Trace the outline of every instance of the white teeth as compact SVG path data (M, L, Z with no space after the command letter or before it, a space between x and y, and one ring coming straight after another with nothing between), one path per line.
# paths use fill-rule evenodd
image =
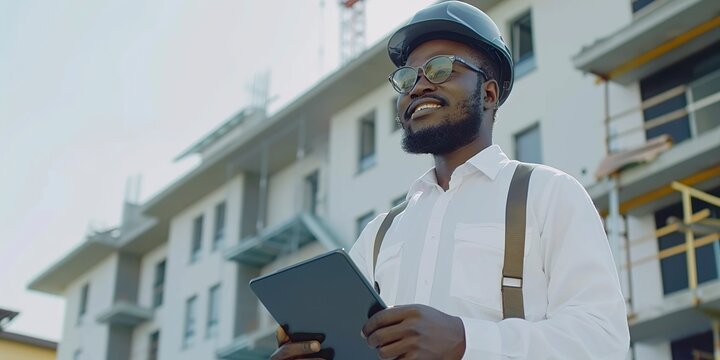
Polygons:
M414 113L421 110L431 108L440 108L441 106L437 104L426 103L419 106L414 110Z

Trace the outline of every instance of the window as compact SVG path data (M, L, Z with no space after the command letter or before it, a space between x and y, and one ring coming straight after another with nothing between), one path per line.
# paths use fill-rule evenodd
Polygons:
M511 41L512 51L515 69L515 77L520 77L535 68L533 37L531 13L529 11L519 17L511 23Z
M357 218L356 223L356 238L359 237L359 236L368 223L374 219L375 215L374 211L371 211Z
M720 118L716 115L720 109L720 100L716 99L720 90L720 41L709 47L656 73L645 78L640 81L641 98L645 104L652 104L643 108L646 138L650 139L665 134L672 137L673 145L700 135L720 125Z
M163 302L164 289L164 285L166 266L166 260L162 260L162 261L155 265L155 277L153 285L153 308L159 307Z
M516 159L520 161L534 163L542 163L542 152L540 128L539 122L516 134L514 138L515 142Z
M211 338L216 337L218 332L219 313L220 299L220 285L218 284L209 289L208 304L207 324L206 337Z
M671 349L672 359L714 359L713 354L714 354L713 345L713 335L712 331L707 331L702 333L697 334L684 338L676 340L671 342Z
M225 232L226 205L225 201L220 203L215 206L215 217L213 241L212 246L212 250L217 250L223 241Z
M360 119L360 132L359 167L359 171L361 172L373 166L376 162L375 151L375 112L374 110Z
M635 13L644 8L648 5L654 2L656 0L632 0L632 9L633 13Z
M664 295L687 289L689 285L687 263L687 255L684 249L686 241L684 233L680 232L672 232L658 238L658 250L662 251L674 247L683 247L682 252L660 257L660 264ZM697 283L701 284L718 278L718 259L716 254L720 253L720 245L717 241L706 245L695 247ZM655 212L654 216L657 229L664 227L674 220L683 218L682 202L678 202ZM710 218L720 218L720 208L693 198L692 203L692 208L695 213L707 208L710 212ZM707 192L714 196L720 196L720 187Z
M394 207L398 205L406 200L406 195L402 195L392 200L391 205L391 207Z
M159 338L160 334L159 331L156 331L151 334L149 339L148 356L148 360L158 360Z
M199 259L202 244L203 222L203 216L201 215L195 219L193 223L193 234L191 251L190 258L190 262L193 263Z
M81 323L83 318L87 311L88 300L89 294L89 284L86 284L81 288L80 299L78 317L77 321L79 325Z
M186 347L192 346L194 342L195 338L196 316L197 296L192 296L186 301L185 318L183 337L183 345Z
M394 96L392 99L391 103L392 115L392 132L394 132L402 128L401 127L401 126L398 120L399 120L398 114L397 111L397 102L399 98L398 96Z
M304 203L305 211L313 215L317 213L317 207L319 188L319 172L317 170L306 176L304 181L305 187L305 199Z

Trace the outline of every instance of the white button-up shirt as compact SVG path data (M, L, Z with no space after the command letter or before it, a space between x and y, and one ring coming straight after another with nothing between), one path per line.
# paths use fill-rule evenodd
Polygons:
M508 190L517 162L510 159L495 145L483 150L455 170L446 192L439 186L433 168L414 182L409 191L407 208L398 215L387 232L379 254L374 279L372 270L373 246L375 235L386 214L381 214L365 228L349 254L371 283L377 281L381 289L381 296L388 305L425 304L463 320L466 338L466 359L624 359L628 351L629 336L625 304L607 239L599 216L583 186L567 174L546 166L538 166L532 173L529 188L524 263L523 297L526 319L503 319L500 287L502 275L504 247L505 211Z

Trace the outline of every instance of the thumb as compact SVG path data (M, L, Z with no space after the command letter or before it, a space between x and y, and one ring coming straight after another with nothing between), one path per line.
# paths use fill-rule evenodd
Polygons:
M278 347L290 341L289 337L282 326L278 326L276 332L276 338L278 343Z

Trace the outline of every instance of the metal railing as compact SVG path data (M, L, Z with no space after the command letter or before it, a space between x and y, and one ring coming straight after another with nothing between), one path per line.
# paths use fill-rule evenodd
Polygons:
M694 138L720 125L720 69L690 83L677 86L642 101L639 106L632 107L612 115L607 120L608 132L607 141L612 152L638 144L623 144L623 139L632 136L638 136L639 132L643 132L642 141L644 141L648 131L673 122L687 120L689 124L690 138ZM646 111L669 100L675 99L683 95L686 104L684 107L663 113L648 119L644 116ZM638 124L637 115L643 116L642 123Z
M679 254L685 253L687 258L688 288L693 294L694 303L698 301L695 291L698 285L697 274L697 263L695 257L695 249L718 242L720 245L720 219L711 217L712 213L708 207L698 211L693 211L692 199L700 200L710 205L720 207L720 198L696 189L678 182L673 182L671 186L676 191L680 192L682 201L683 218L658 228L653 232L635 238L628 241L628 247L635 246L647 241L656 241L664 236L677 232L682 233L685 237L685 242L659 251L655 254L638 258L622 266L624 268L634 267L643 263L651 261L660 261ZM703 225L707 228L716 229L716 231L702 235L697 233L697 225Z

